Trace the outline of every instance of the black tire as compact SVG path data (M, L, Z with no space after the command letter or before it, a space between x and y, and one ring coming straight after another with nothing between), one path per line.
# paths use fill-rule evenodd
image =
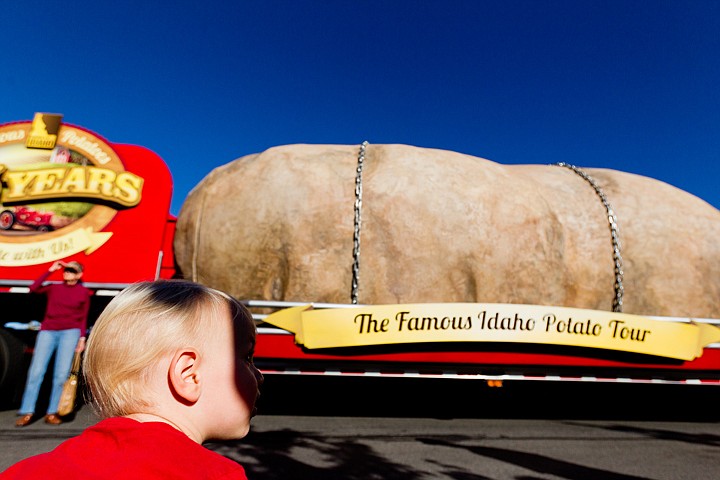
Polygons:
M25 372L24 353L24 344L18 339L7 331L0 328L0 404L4 407L16 407L21 397Z
M0 230L10 230L15 222L15 215L12 211L8 210L3 210L0 214Z

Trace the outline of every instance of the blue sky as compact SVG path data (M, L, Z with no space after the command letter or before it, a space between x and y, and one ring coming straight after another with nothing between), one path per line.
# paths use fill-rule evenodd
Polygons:
M63 113L64 121L88 128L112 142L142 145L158 153L169 164L175 182L172 212L177 214L187 193L214 168L240 157L279 145L298 143L399 143L458 151L506 164L567 162L582 167L612 168L657 178L688 191L720 209L720 2L715 0L554 0L237 0L173 1L127 0L122 2L37 0L5 2L0 9L0 123L31 119L35 111Z

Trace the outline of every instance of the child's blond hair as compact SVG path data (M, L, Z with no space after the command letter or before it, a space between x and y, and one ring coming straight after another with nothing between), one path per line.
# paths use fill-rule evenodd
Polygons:
M252 320L252 316L243 305L223 292L192 282L181 280L161 280L133 284L122 291L108 304L96 322L89 337L83 364L84 376L89 389L91 403L100 417L104 418L140 412L152 406L146 394L150 387L147 383L152 369L161 357L178 348L202 345L218 328L213 328L227 312L235 323L244 316ZM244 322L235 324L248 325Z

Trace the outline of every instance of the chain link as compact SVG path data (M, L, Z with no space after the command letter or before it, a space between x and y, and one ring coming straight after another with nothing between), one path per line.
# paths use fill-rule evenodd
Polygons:
M364 141L359 148L355 184L354 221L353 261L352 272L351 303L356 305L358 302L359 268L360 244L361 216L362 198L362 174L368 141Z
M623 260L621 255L621 251L618 228L617 218L612 207L608 201L606 196L597 182L589 175L578 167L562 162L554 164L557 166L569 168L589 183L593 188L605 207L607 212L607 216L612 240L615 280L614 287L613 312L622 312L624 288L623 285Z

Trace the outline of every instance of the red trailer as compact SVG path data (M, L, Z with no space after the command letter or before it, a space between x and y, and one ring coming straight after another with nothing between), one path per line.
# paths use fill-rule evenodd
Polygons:
M600 312L537 306L462 304L370 306L302 303L270 302L265 299L241 299L253 312L259 327L255 361L264 374L370 376L479 379L494 385L516 380L659 383L720 385L720 319L637 318ZM60 115L36 114L35 120L0 124L0 177L3 183L0 210L0 309L3 313L0 331L0 402L18 403L38 320L42 318L44 306L27 288L54 260L79 261L86 266L83 281L93 292L90 325L112 297L132 282L176 276L173 252L175 217L170 212L173 178L161 157L141 146L112 143L85 128L63 123ZM644 337L664 339L649 347ZM547 315L558 316L551 332Z

